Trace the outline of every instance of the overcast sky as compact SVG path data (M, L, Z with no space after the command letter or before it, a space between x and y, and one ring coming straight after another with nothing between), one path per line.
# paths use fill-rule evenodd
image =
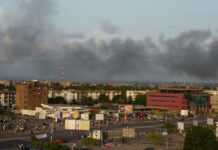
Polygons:
M59 0L59 5L58 9L59 13L57 20L61 19L61 26L66 27L72 30L77 29L75 30L88 31L95 29L97 24L103 20L109 21L118 26L129 36L139 37L150 36L156 36L161 33L172 35L185 30L196 29L209 29L216 30L218 25L217 21L218 11L217 7L218 3L216 0L160 0L139 0L135 1L131 0L112 0L108 1L104 0L93 0L89 1L85 0L70 0L72 1Z
M67 79L86 81L95 80L112 80L139 81L158 80L156 81L170 80L174 81L181 80L216 80L217 76L217 70L216 66L218 63L213 57L217 53L218 13L217 5L218 1L214 0L141 0L134 1L132 0L24 0L0 0L0 21L1 25L0 30L0 69L8 68L6 71L0 74L0 78L14 78L29 79L33 78L46 79L58 79L62 76ZM201 58L195 61L196 56Z

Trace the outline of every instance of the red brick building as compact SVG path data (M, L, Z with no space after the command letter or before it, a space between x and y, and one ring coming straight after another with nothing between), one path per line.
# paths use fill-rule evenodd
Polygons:
M24 83L18 84L16 86L16 108L17 110L22 109L35 109L35 107L38 107L42 105L40 104L47 104L48 100L48 89L46 85L36 82L26 82L28 83Z
M152 92L147 94L147 107L156 108L165 109L173 111L179 111L183 109L188 109L188 101L185 97L184 94L180 93L166 93L156 92Z

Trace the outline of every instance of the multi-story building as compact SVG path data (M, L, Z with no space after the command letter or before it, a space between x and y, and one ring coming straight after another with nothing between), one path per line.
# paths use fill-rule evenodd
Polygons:
M134 101L138 95L145 95L151 90L127 90L126 93L126 97L129 98L130 98Z
M81 101L82 99L83 98L88 97L94 100L98 100L100 96L100 95L105 94L103 95L108 96L109 100L111 100L115 97L114 96L120 95L122 94L121 91L113 90L75 90L71 89L67 90L54 90L50 89L48 95L49 98L60 97L58 96L63 97L64 97L67 102L70 103L74 100L75 101Z
M54 90L50 89L48 93L48 98L62 97L68 102L66 103L71 103L73 100L78 101L80 100L82 96L82 92L81 92L74 90Z
M205 91L205 93L209 94L210 98L210 102L211 110L214 112L218 112L218 90L209 90Z
M39 107L42 104L47 104L48 100L48 90L47 86L41 83L37 82L25 82L16 85L16 107L18 110L21 109L35 109L35 107Z
M147 106L149 107L161 109L165 109L173 111L179 111L183 109L188 109L188 101L185 97L184 94L176 93L164 93L156 92L152 92L147 94Z
M118 90L107 90L109 91L105 91L104 93L107 97L108 95L109 100L112 101L115 96L122 95L122 92Z
M0 92L0 106L1 106L7 109L12 110L15 108L16 96L16 95L15 91L6 89L5 89L1 91Z

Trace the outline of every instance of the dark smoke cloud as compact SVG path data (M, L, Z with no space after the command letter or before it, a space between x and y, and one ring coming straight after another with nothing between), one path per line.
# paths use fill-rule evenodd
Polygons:
M216 57L218 52L217 53L218 49L217 41L213 40L211 32L207 30L198 30L194 31L184 32L177 37L173 39L166 40L163 44L165 44L162 46L165 46L166 52L162 54L160 59L167 69L169 69L171 72L184 73L198 78L205 79L215 78L217 74L217 70L216 66L218 65Z
M82 81L99 81L106 80L127 81L162 80L180 80L182 75L191 79L197 79L201 80L210 79L216 79L218 70L218 41L209 30L195 30L182 33L175 38L167 39L162 36L159 42L155 42L150 38L146 38L142 40L135 40L131 38L115 38L111 40L100 40L94 37L89 39L83 34L79 33L65 33L55 30L55 22L53 22L53 14L56 14L54 1L50 0L29 0L27 1L21 1L20 6L14 15L14 19L9 22L5 22L7 28L1 29L0 34L0 69L3 70L0 75L0 78L11 79L61 79L63 75L65 79L70 79ZM106 21L101 24L101 29L104 33L109 34L120 33L120 28ZM80 39L80 41L74 40L75 39Z
M20 15L15 19L14 19L13 23L9 24L8 25L1 37L1 43L0 47L1 51L1 55L0 58L6 62L7 63L15 63L20 60L24 59L28 57L32 57L37 56L38 53L43 52L43 48L42 46L44 42L45 42L49 35L47 34L50 29L50 18L49 16L51 12L51 6L53 3L52 4L50 0L32 0L28 1L20 1L19 5L20 7L18 14Z

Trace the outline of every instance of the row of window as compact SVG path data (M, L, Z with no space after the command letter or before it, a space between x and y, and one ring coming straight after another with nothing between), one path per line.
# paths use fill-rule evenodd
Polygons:
M157 97L162 98L163 97L176 98L180 98L182 96L174 95L149 95L149 97Z

